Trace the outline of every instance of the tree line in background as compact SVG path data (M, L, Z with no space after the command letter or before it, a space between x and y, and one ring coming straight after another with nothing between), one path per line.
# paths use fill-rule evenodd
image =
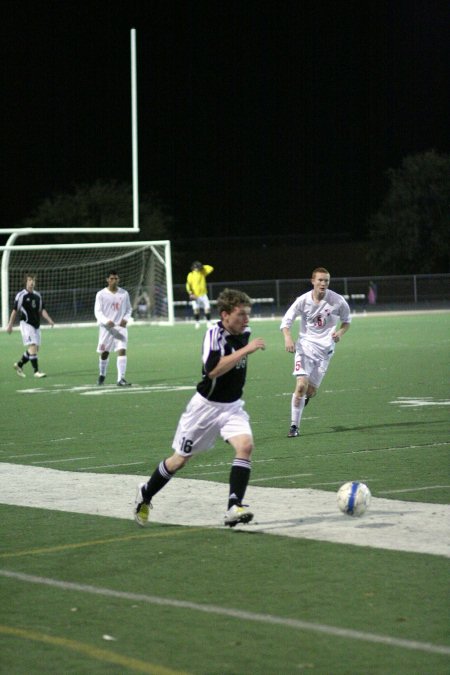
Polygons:
M450 185L450 156L431 151L406 157L399 168L387 171L389 187L378 211L370 216L364 246L359 248L352 243L352 249L359 258L358 274L378 275L385 274L438 273L447 272L449 267ZM71 193L60 194L44 199L35 212L16 226L27 228L85 227L89 228L130 227L132 208L132 185L109 181L98 180L95 184L76 186ZM195 249L194 241L177 253L174 223L169 212L155 195L140 197L140 240L173 239L175 278L178 265L180 278L185 274L189 258L203 256L202 252ZM278 255L272 250L266 255L267 277L276 278L287 271L279 268L270 271L270 260L286 259L289 243L278 243ZM99 234L52 235L52 243L66 243L99 240ZM49 236L32 235L25 243L49 243ZM120 240L134 240L136 235L121 235ZM330 245L336 255L336 241ZM331 264L334 274L342 274ZM260 277L260 271L255 275L247 278ZM350 269L346 274L355 274Z
M450 206L450 155L438 154L434 150L425 153L409 156L404 159L399 169L388 170L389 188L378 212L370 217L369 222L370 242L369 261L383 272L392 274L448 272L450 260L449 252Z

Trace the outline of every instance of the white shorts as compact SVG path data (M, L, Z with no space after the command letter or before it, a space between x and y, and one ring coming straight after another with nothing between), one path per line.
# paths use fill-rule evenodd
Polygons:
M98 353L117 351L122 349L126 350L128 339L128 328L119 326L109 327L101 325L99 329L99 338L97 350Z
M189 402L185 411L181 416L178 425L173 441L172 448L180 455L186 457L211 449L219 435L226 441L235 436L246 435L253 437L248 415L244 408L244 401L240 399L231 403L220 403L209 401L197 392Z
M306 353L303 351L299 351L298 345L294 360L294 368L293 375L297 377L304 376L308 378L308 379L314 387L319 388L320 385L327 371L329 364L334 352L333 348L325 357L315 352Z
M210 308L210 304L209 300L208 295L205 294L196 298L196 299L191 302L192 308L194 312L200 309L201 308L203 308L204 312L209 312Z
M20 322L20 328L22 337L23 345L28 346L32 344L39 346L41 343L41 331L22 320Z

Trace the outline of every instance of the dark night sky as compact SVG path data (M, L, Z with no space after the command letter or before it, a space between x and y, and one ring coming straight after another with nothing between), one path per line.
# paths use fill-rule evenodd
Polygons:
M430 0L333 0L227 0L93 2L5 0L1 5L2 139L3 189L1 227L16 225L45 197L70 189L74 183L90 183L100 178L131 182L130 28L137 29L139 118L139 176L141 193L157 193L175 218L176 232L183 236L201 236L351 232L355 236L363 232L367 215L378 208L386 187L385 170L397 167L406 155L432 149L449 153L449 3Z

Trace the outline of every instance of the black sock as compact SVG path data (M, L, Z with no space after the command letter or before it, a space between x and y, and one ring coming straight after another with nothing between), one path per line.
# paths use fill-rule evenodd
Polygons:
M38 372L38 359L37 355L29 355L29 359L33 368L34 372Z
M229 495L228 508L236 504L241 504L250 478L251 463L249 460L241 459L234 459L233 464L231 468L229 482Z
M18 366L22 368L30 359L30 356L27 350L26 352L24 352L21 358L18 362Z
M146 503L150 503L153 496L158 492L167 484L174 474L169 472L167 469L164 461L162 461L154 471L146 485L142 489L144 499Z

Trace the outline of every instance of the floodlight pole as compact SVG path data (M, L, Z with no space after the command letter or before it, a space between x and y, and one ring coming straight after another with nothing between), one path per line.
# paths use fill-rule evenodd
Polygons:
M138 180L138 137L137 114L137 88L136 65L136 30L132 28L130 33L131 47L131 106L132 128L132 171L133 193L133 230L139 232L139 203Z

